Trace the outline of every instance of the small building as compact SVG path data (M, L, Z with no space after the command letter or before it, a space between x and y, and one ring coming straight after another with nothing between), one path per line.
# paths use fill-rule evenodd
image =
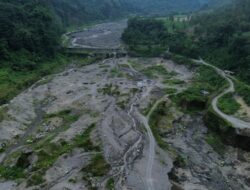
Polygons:
M148 86L148 84L152 81L145 79L144 80L137 82L137 86L138 88L142 88Z
M224 70L225 74L230 75L234 75L234 72L228 70Z
M201 90L201 94L204 96L208 96L210 93L209 92L205 90Z
M174 21L181 22L186 22L190 20L191 18L191 16L185 15L175 15L173 18Z

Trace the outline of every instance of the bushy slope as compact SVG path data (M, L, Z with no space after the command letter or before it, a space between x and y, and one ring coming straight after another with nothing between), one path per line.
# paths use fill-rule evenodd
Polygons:
M61 20L63 24L67 26L72 25L77 25L96 20L100 20L109 19L117 17L124 15L129 8L125 6L122 5L120 1L114 0L52 0L48 1L48 3L51 7L54 12Z
M0 59L8 60L14 57L13 52L22 52L22 57L29 53L34 54L48 56L52 56L55 52L59 41L60 35L60 28L57 24L52 13L45 3L41 1L23 0L24 1L4 0L0 0ZM16 63L10 62L14 65ZM19 64L21 64L20 61L19 59Z
M233 2L235 0L200 0L202 4L202 8L200 9L209 9L221 7L229 4Z
M56 14L62 21L65 25L80 24L86 22L95 20L115 18L130 14L148 14L146 15L154 14L166 14L176 12L185 12L197 10L203 6L205 2L211 0L50 0L48 2Z
M181 22L177 23L172 23L170 19L166 19L166 21L152 20L135 20L131 20L123 36L123 40L127 43L132 50L149 55L151 53L159 52L161 49L166 51L169 48L171 52L194 58L202 57L224 69L231 70L244 81L250 83L250 11L250 0L238 0L235 4L217 10L213 12L202 14L193 15L191 21L185 23ZM184 25L184 27L177 27L180 25ZM166 29L162 29L164 24ZM153 49L157 48L156 51Z

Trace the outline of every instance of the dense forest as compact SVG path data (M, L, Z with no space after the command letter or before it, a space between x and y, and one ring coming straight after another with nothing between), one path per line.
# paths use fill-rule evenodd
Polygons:
M24 0L20 1L12 0L0 0L0 94L0 103L6 103L16 94L43 76L53 72L55 67L61 67L64 63L65 58L61 56L60 51L61 36L68 26L78 26L95 21L117 19L125 16L138 14L157 15L164 15L177 12L188 12L193 11L216 4L217 0L171 0L167 1L157 0L96 0L92 1L82 0ZM182 41L177 39L184 39L184 31L172 32L171 34L163 35L165 28L161 26L161 22L154 24L155 21L150 21L154 26L152 32L156 30L152 40L159 44L150 46L153 55L163 51L168 47L165 42L169 42L170 39L174 39L172 44L171 51L174 49L182 49ZM198 18L194 21L194 25L198 25ZM150 30L151 24L144 23ZM188 47L186 54L191 51ZM188 44L184 42L184 47ZM193 55L197 55L196 50ZM206 18L203 15L201 19Z
M233 71L244 80L250 82L250 15L250 0L239 0L235 1L235 5L222 9L211 14L201 15L194 17L191 21L191 25L195 27L193 40L192 41L196 43L195 51L200 55L206 58L215 64L225 69L228 69Z
M7 65L15 69L33 69L44 57L53 57L60 43L60 37L63 31L62 28L74 25L80 25L99 20L119 18L126 15L133 14L142 13L152 14L156 12L158 13L167 14L171 12L197 10L209 2L208 0L193 0L189 1L185 0L170 1L154 0L104 0L86 1L88 0L41 0L37 1L29 0L18 1L12 0L0 0L0 55L1 65Z
M36 81L43 76L55 72L55 68L62 68L66 61L67 57L61 55L60 51L61 37L68 27L75 26L79 26L97 21L117 19L131 14L146 13L151 14L160 7L164 7L161 12L165 14L171 12L185 10L187 11L196 10L202 6L208 0L202 0L201 4L199 0L180 0L176 1L172 0L167 2L160 0L95 0L91 1L87 0L24 0L20 1L14 0L0 0L0 90L0 104L6 103L18 93L22 90Z
M154 19L136 18L129 21L129 25L123 36L123 40L128 44L131 52L146 55L155 55L156 51L159 54L169 50L173 53L184 55L193 58L199 58L200 56L225 69L235 71L237 76L238 76L245 81L250 82L250 11L250 0L240 0L231 5L213 12L193 15L191 20L187 22L174 22L171 17L165 19Z
M6 64L14 69L32 69L40 58L45 56L48 57L52 57L56 52L59 42L61 30L52 13L48 7L45 2L39 1L26 0L22 1L8 0L0 0L0 53L1 65Z
M53 56L60 42L60 37L63 31L62 28L74 25L77 26L99 20L103 20L119 18L133 14L145 14L150 15L159 14L164 15L177 12L188 12L200 9L217 3L217 0L171 0L167 1L157 0L97 0L93 1L83 0L38 0L40 1L26 0L19 1L11 0L0 0L0 54L1 60L8 60L12 59L10 64L17 66L14 59L16 53L21 52L20 54L30 58L31 61L32 56L39 54L39 56ZM24 66L21 62L18 66L31 67L35 63L30 63ZM226 2L231 0L222 0Z
M187 12L196 10L211 3L214 4L213 2L218 0L170 0L166 1L160 0L97 0L93 1L85 0L52 0L47 2L54 12L64 25L76 25L96 20L111 19L127 16L130 14L137 15L135 14L158 15L160 14L165 15L170 13L179 12Z

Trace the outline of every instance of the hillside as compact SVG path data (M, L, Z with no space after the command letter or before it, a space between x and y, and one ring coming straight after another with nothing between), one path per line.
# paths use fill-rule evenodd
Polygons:
M130 21L128 28L123 36L124 40L132 47L135 49L142 48L139 46L142 42L147 45L151 44L150 49L158 54L169 48L171 52L194 58L202 57L205 58L221 68L234 71L237 76L250 84L250 76L248 71L250 70L249 59L250 54L249 50L250 40L250 15L249 11L250 7L250 2L246 0L241 0L236 2L236 4L224 7L212 12L192 15L190 22L184 22L174 23L171 18L161 19L152 19L148 21L144 19L138 21L135 19ZM149 53L144 47L144 55ZM158 47L154 50L153 47Z
M228 0L17 0L0 0L0 190L172 190L249 190L250 180L250 87L242 80L250 82L249 67L250 50L250 0L238 0L236 5L219 7Z
M111 19L119 17L126 16L130 14L137 14L156 15L165 15L170 13L179 12L187 12L197 10L203 6L207 1L191 0L170 0L166 1L158 0L97 0L93 1L83 0L53 0L48 2L54 11L57 16L61 19L62 23L68 26L73 24L75 25L90 21L97 20Z

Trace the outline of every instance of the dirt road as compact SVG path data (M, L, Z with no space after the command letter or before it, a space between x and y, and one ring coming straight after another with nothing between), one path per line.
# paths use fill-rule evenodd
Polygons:
M224 71L215 66L208 63L201 59L199 62L214 69L217 73L227 81L229 85L230 86L226 89L212 100L212 106L215 112L227 121L231 123L235 128L246 129L250 129L250 123L239 119L233 116L228 115L224 113L219 109L217 105L220 98L226 94L230 93L234 93L235 91L234 83L233 82L231 78L230 80L230 76L229 78Z

